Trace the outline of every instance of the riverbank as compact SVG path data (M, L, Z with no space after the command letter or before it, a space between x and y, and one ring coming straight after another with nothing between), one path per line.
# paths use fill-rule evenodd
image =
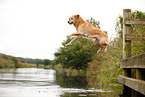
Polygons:
M17 57L12 56L8 55L7 55L0 53L0 68L41 68L50 69L53 67L50 65L46 65L46 66L42 64L37 64L39 65L27 63L23 63L18 60Z
M86 71L82 69L78 70L70 68L63 68L61 64L58 64L54 66L53 69L61 73L64 73L69 76L76 76L80 75L81 76L85 76L86 75Z
M18 68L41 68L48 69L52 69L52 65L48 65L46 66L42 65L38 65L38 66L35 64L21 63L19 63L17 67ZM0 68L16 68L15 65L16 64L11 63L13 64L0 64Z
M92 66L93 68L94 66L93 70L91 67L91 70L89 68L86 70L81 69L79 70L68 68L70 69L66 68L62 68L62 65L60 64L58 64L54 66L53 69L57 71L56 72L60 75L63 75L64 78L68 78L73 77L77 79L77 78L82 77L80 78L85 77L85 80L87 80L87 86L90 88L100 89L112 91L117 94L122 94L122 88L121 84L115 84L107 82L101 82L103 83L99 82L102 81L99 79L104 79L104 77L102 76L103 77L99 76L101 75L105 75L104 74L100 74L100 73L99 71L95 70L97 67L94 67L95 66L97 65ZM62 79L61 77L60 79ZM62 82L64 82L63 80ZM106 76L105 77L106 79ZM104 84L105 83L107 84Z

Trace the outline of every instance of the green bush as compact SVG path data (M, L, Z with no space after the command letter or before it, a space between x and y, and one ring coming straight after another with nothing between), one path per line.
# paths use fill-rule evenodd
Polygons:
M92 61L92 55L93 57L96 52L97 52L97 48L94 45L92 41L93 40L82 38L81 38L76 42L67 47L64 47L66 46L60 48L58 52L55 53L56 59L53 61L57 62L52 64L56 64L61 63L63 68L66 68L79 69L77 70L81 69L85 69L89 66L88 65L87 63L91 61ZM63 42L63 45L67 44L71 39L67 39L67 40Z

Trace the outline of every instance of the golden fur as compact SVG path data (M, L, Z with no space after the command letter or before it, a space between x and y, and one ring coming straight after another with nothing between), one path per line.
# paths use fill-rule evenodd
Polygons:
M73 34L68 35L68 37L75 36L75 37L74 39L70 41L71 42L65 45L67 46L76 41L81 36L90 37L88 38L92 38L96 39L94 41L95 46L99 46L101 48L96 52L99 53L99 52L103 47L104 44L106 46L105 51L106 52L107 52L108 44L109 46L108 39L108 35L107 37L106 33L99 29L95 27L86 21L85 21L78 15L74 15L70 17L68 22L69 24L73 24L75 27L77 31L76 33L71 33Z

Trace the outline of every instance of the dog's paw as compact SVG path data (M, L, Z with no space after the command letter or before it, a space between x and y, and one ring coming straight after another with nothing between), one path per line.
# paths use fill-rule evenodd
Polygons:
M71 35L67 35L66 37L71 37Z

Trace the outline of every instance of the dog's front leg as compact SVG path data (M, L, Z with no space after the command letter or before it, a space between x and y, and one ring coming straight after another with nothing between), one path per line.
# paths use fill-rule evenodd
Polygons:
M67 36L68 37L75 36L79 36L84 34L80 32L75 32L77 33L73 33Z
M68 46L77 40L79 40L77 39L81 36L77 36L75 37L67 44L64 46Z

